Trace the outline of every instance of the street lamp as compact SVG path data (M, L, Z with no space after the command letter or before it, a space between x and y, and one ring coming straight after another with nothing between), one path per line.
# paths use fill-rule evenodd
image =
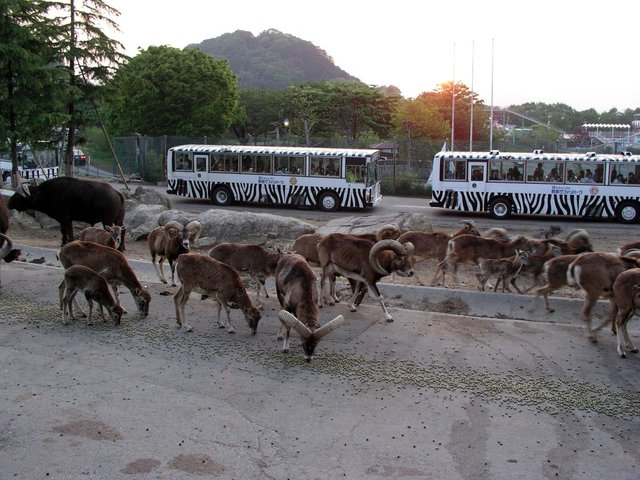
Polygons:
M288 146L288 141L289 127L290 123L288 118L284 118L283 123L283 124L285 128L285 142Z

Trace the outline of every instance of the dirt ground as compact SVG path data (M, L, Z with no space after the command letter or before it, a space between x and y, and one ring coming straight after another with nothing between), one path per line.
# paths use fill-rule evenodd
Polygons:
M615 223L609 228L595 228L589 232L595 251L615 252L618 247L628 242L640 240L639 236L635 229L616 229ZM54 249L60 247L61 233L56 229L38 229L26 228L19 225L12 225L8 232L15 243ZM416 275L410 278L405 278L395 275L385 278L383 282L400 284L429 286L435 273L436 263L433 259L416 263L415 270ZM450 288L472 290L477 290L478 283L475 276L478 271L477 267L462 264L459 269L460 278L465 284L457 286L449 274L446 278ZM129 239L126 243L126 255L131 259L150 260L150 256L146 240L136 241ZM580 298L582 293L566 287L552 295ZM518 281L518 285L524 290L533 285L530 279L524 278ZM287 240L273 246L286 249L292 240ZM200 253L206 253L210 247L205 245L193 250ZM509 234L521 234L526 235L531 233L508 229ZM319 269L315 269L318 275L320 275ZM493 286L493 278L489 283ZM489 285L486 290L490 290Z

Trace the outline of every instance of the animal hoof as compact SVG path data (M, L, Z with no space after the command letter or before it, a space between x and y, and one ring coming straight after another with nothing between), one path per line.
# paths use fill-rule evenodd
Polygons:
M391 318L387 318L386 321L387 323L391 323L394 322L394 319L390 317Z
M232 330L228 330L226 331L230 334L234 334L236 333L234 329L230 329Z
M595 344L596 342L597 344L597 339L594 335L590 335L588 338L590 342Z
M191 332L193 331L193 327L190 325L185 325L185 331L187 332Z
M638 353L639 351L637 348L630 351L633 353Z

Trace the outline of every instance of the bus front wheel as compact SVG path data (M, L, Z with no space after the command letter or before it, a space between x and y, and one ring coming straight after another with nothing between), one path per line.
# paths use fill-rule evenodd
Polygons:
M233 196L230 190L226 187L217 187L212 193L211 197L212 201L215 205L222 206L227 206L231 204L233 200Z
M508 219L511 215L512 211L512 202L508 199L503 197L499 197L492 200L489 205L489 212L491 217L495 219L502 220Z
M618 206L616 210L616 214L617 220L621 223L625 224L629 224L638 223L640 220L640 206L637 202L629 201L622 201Z
M337 195L333 192L325 192L320 195L318 202L318 208L323 211L328 212L334 212L338 210L339 204L339 199Z

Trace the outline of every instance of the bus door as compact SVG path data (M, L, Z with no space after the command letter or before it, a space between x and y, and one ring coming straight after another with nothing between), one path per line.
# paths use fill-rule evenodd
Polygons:
M484 192L485 190L487 175L487 162L477 162L469 161L468 164L468 192Z

